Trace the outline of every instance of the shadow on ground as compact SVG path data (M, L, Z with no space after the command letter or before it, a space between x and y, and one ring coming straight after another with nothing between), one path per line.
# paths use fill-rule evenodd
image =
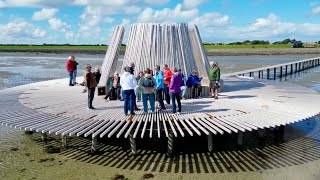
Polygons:
M225 173L255 171L259 171L297 165L306 163L320 159L320 134L319 117L314 118L281 128L268 129L261 131L245 132L242 146L237 145L237 134L226 134L213 136L213 151L208 153L207 146L207 141L206 137L199 136L191 137L180 137L174 138L174 150L172 156L166 156L167 139L164 134L160 134L162 138L151 138L137 139L137 147L138 151L136 155L131 155L129 140L123 138L99 139L99 152L94 155L90 153L91 140L84 138L70 138L68 141L68 148L62 150L60 154L69 158L88 163L104 166L132 170L159 172L184 173ZM49 137L47 141L42 141L40 135L36 134L31 137L38 143L43 146L60 146L61 140L57 137Z

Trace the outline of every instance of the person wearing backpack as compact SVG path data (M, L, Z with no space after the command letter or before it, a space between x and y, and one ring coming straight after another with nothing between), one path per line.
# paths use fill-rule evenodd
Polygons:
M150 70L148 67L145 72L145 73L144 77L141 78L139 82L139 86L142 91L142 95L143 107L144 113L147 113L148 111L148 106L147 101L149 100L150 105L152 113L153 112L155 112L155 95L154 91L156 87L156 81L154 77L150 74Z
M86 70L84 75L84 79L86 79L86 85L88 89L88 109L91 110L96 109L92 106L93 98L94 100L95 88L97 87L97 83L96 80L93 75L91 71L91 66L89 65L87 65Z

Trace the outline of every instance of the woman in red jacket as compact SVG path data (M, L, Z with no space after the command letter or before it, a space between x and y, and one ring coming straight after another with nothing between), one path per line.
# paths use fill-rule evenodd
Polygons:
M163 67L164 77L163 75L164 81L164 87L165 99L168 105L169 103L170 105L170 100L169 87L172 75L172 71L170 69L167 64L164 64Z
M74 86L73 82L72 84L73 78L74 64L75 64L74 61L74 56L69 56L68 60L67 58L66 66L66 70L67 70L69 74L69 79L70 77L69 82L69 86Z

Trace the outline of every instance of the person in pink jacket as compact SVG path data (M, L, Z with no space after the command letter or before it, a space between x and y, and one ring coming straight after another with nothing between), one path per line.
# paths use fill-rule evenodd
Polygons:
M178 72L177 68L173 68L173 72L174 74L172 75L169 87L169 90L171 94L172 106L172 112L175 113L176 113L176 104L175 100L177 101L178 105L178 115L181 111L181 107L180 94L181 90L180 87L182 80L181 74Z
M74 86L73 81L74 63L75 65L74 60L74 56L69 56L69 58L67 60L66 65L66 69L69 74L69 86Z

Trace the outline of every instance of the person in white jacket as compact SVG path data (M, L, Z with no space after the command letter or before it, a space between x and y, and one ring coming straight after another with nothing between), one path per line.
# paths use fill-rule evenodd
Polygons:
M136 77L132 74L129 72L131 72L131 68L129 67L125 67L125 71L123 75L121 76L120 81L120 85L123 90L124 100L124 111L125 115L128 115L128 111L130 110L130 115L134 115L134 100L135 94L134 90L137 85Z

